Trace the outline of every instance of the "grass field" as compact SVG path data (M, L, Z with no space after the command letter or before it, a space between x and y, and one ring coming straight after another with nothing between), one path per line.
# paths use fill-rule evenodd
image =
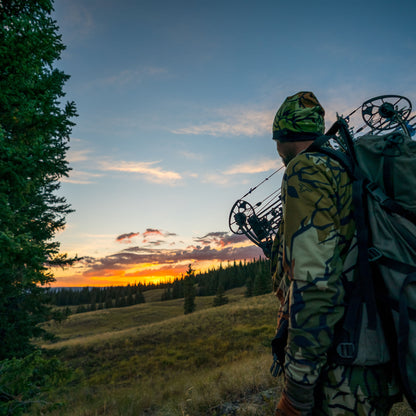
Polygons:
M49 329L58 336L59 341L52 344L44 345L48 352L66 362L74 370L71 382L63 388L52 393L51 400L64 403L61 407L46 414L53 416L82 416L105 415L111 416L166 415L185 415L194 416L227 414L223 403L239 403L233 414L246 415L272 415L280 387L280 380L273 379L268 372L270 365L270 340L273 335L277 304L272 294L248 299L244 298L242 288L227 293L230 303L216 308L212 307L213 297L196 298L197 310L190 315L183 315L183 300L160 302L158 294L147 294L146 303L125 308L95 311L71 316L62 325L50 325ZM393 414L404 416L413 414L404 403L396 406ZM253 405L253 396L257 401ZM259 394L262 398L259 405Z

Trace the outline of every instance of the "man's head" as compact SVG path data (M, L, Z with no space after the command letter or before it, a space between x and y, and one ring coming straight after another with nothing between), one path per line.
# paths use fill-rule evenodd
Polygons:
M301 151L305 149L318 137L324 133L324 110L315 96L312 92L301 92L289 97L288 96L277 112L273 124L273 138L277 143L277 149L285 164L285 165Z

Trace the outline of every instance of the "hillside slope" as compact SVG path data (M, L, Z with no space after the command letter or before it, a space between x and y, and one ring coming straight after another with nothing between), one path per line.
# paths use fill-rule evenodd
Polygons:
M227 294L230 304L212 308L213 297L196 298L197 311L188 315L183 315L183 299L163 302L151 302L126 308L96 311L72 316L60 326L49 327L61 339L55 343L44 346L47 350L69 364L74 370L73 380L64 390L57 392L54 399L67 403L58 410L50 411L50 415L70 416L115 415L190 415L272 415L280 387L280 380L273 379L268 372L271 363L269 344L273 335L277 304L272 294L245 299L239 289ZM399 411L402 416L411 414L406 406L401 403Z

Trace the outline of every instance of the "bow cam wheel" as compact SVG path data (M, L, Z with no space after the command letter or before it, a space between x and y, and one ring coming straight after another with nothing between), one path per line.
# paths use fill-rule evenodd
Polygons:
M406 97L393 95L383 95L368 100L362 104L362 116L365 123L374 130L388 130L402 127L402 123L408 118L412 110L412 106L410 101Z
M254 209L251 204L243 200L238 200L233 206L230 213L229 218L229 226L231 231L235 234L245 234L247 231L248 226L249 228L248 219L254 214Z

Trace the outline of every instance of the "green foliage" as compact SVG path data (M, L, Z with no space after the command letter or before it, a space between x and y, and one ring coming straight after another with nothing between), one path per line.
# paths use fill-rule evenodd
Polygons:
M246 287L245 296L248 297L252 297L254 294L254 280L251 275L247 279L246 283Z
M195 275L194 271L190 263L187 272L184 278L184 313L187 314L191 313L195 311L195 298L196 294L195 285Z
M258 259L254 259L250 262L242 261L238 262L234 261L232 264L228 263L227 267L220 266L218 269L212 269L196 275L197 289L198 296L211 296L216 294L219 286L221 283L223 286L225 291L235 288L242 287L251 279L254 283L254 279L259 269L267 271L270 280L269 265L269 260L259 257Z
M14 359L0 361L0 416L10 415L17 416L29 411L35 405L38 409L49 408L56 406L48 401L48 396L51 389L54 389L68 380L71 374L68 368L57 359L44 359L38 350L22 359Z
M48 265L64 265L75 260L59 254L59 243L53 241L54 234L65 226L65 217L71 210L65 199L56 195L59 185L59 179L67 175L69 170L65 155L68 148L68 139L73 123L68 120L76 115L75 106L72 102L62 106L60 100L64 95L62 88L68 76L53 67L54 61L58 59L64 47L57 32L58 28L51 18L52 2L47 0L32 2L21 0L5 0L0 2L0 205L0 295L2 299L0 306L0 360L13 357L21 357L33 350L29 341L43 332L38 325L54 316L42 287L55 279L48 269Z
M272 282L269 267L265 267L265 263L258 263L256 272L253 284L253 295L256 296L266 294L271 292L272 288Z
M140 284L129 285L125 286L99 287L85 287L81 289L75 288L50 289L51 303L58 306L79 306L72 312L81 313L98 309L131 306L137 304L144 303L145 299L143 293L143 289L147 286Z
M225 296L224 286L221 282L218 287L217 293L214 299L213 304L214 307L220 306L228 303L228 298L229 297Z

